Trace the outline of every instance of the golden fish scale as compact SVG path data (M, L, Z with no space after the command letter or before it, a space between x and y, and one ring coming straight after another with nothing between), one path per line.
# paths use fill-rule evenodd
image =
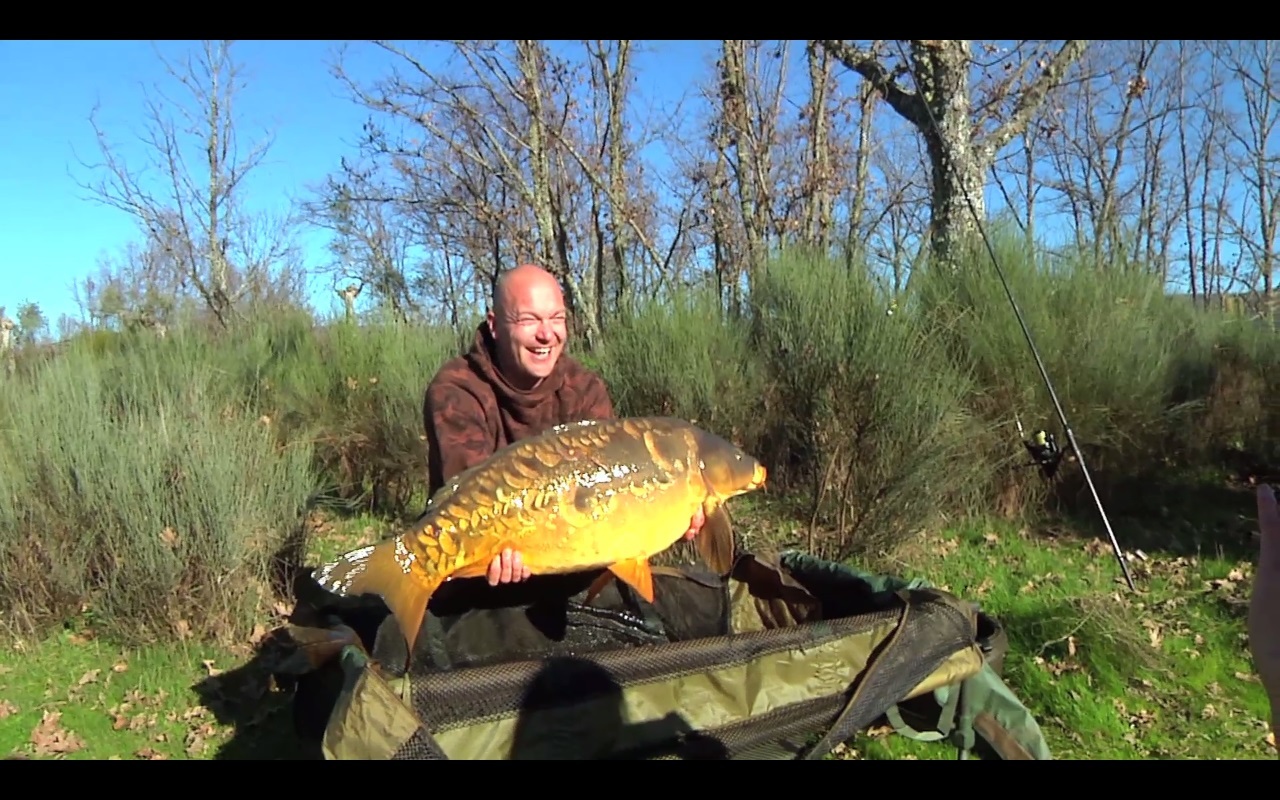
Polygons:
M437 496L431 513L405 542L414 557L414 572L433 582L468 566L485 565L506 546L521 550L525 564L536 572L573 570L654 554L675 542L706 494L699 472L686 468L697 459L695 442L687 426L646 420L613 420L590 424L561 426L559 435L529 439L508 450L503 457L458 476L453 494Z

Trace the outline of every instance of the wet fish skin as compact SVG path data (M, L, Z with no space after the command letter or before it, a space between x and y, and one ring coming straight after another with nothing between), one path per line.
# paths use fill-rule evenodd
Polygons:
M493 558L507 548L518 550L533 575L575 572L603 567L632 586L649 601L654 600L649 558L680 540L696 510L702 508L708 521L697 541L705 561L722 575L730 570L733 553L732 528L722 504L731 497L760 488L767 477L763 465L726 440L677 418L640 417L580 422L557 426L541 435L516 442L456 477L432 497L424 514L410 530L377 545L360 548L317 570L314 578L324 588L339 595L378 594L396 617L411 654L430 596L446 579L483 576ZM603 579L593 586L589 599L605 584Z

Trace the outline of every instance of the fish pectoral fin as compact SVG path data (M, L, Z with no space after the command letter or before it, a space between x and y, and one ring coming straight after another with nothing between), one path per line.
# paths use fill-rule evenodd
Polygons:
M451 578L464 578L485 577L491 562L485 562L474 562L455 570L449 574Z
M364 594L373 594L380 597L395 619L405 639L410 661L434 586L425 585L406 572L397 560L396 551L401 539L396 536L371 547L361 548L345 555L338 561L317 571L316 579L322 588L340 595L352 597Z
M606 577L610 573L633 588L649 603L654 603L654 584L653 575L648 560L642 558L616 562L608 567Z
M589 606L592 602L616 577L612 571L605 569L592 583L587 589L583 604Z
M731 519L726 508L722 505L710 506L704 507L705 522L695 539L696 548L707 567L719 576L724 577L732 571L735 552L735 545Z
M520 550L516 545L508 541L504 541L492 549L493 556L486 560L476 560L456 568L449 573L450 578L464 578L485 577L491 564L506 548L516 551Z

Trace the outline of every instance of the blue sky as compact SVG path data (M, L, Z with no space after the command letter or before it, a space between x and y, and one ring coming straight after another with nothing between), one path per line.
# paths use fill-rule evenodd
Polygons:
M90 200L77 183L94 179L76 158L92 164L100 158L89 116L96 102L101 105L100 123L130 165L144 153L129 135L140 123L144 88L165 80L156 50L170 57L183 52L190 42L104 41L10 41L0 44L0 248L5 281L0 288L0 302L11 315L27 299L40 304L52 326L63 313L78 316L71 285L94 271L100 254L114 254L138 234L134 220L121 211ZM275 136L273 148L251 187L255 202L298 194L336 168L366 117L363 111L343 95L343 89L327 68L340 44L332 41L241 41L233 48L249 82L239 105L245 143L270 130ZM645 42L651 52L638 57L646 72L642 90L660 101L678 96L689 80L701 75L714 42ZM359 79L373 78L386 62L370 44L353 43L348 66ZM316 286L315 301L322 312L338 302L325 285ZM326 259L321 233L307 237L315 260ZM661 69L652 68L660 54Z
M70 285L96 269L98 255L114 251L138 236L135 221L123 212L88 199L76 182L94 179L76 160L98 161L99 152L88 116L96 102L101 105L101 123L131 163L142 154L129 135L141 111L143 84L157 83L162 73L150 42L10 41L0 46L0 114L4 114L0 136L0 214L5 235L0 236L0 258L6 277L1 301L12 315L22 300L38 301L52 324L63 313L77 314ZM243 101L243 114L259 128L274 128L277 140L258 185L278 196L321 178L338 158L342 137L360 128L360 111L337 96L337 87L325 72L323 60L330 43L291 41L287 42L246 42L239 44L252 84ZM178 50L177 43L160 43L159 48L168 54Z
M96 270L100 255L115 255L139 234L133 219L121 211L93 202L75 182L93 178L75 159L94 161L100 157L88 117L95 103L101 104L100 121L131 166L145 153L130 135L140 122L144 86L164 80L156 49L172 57L189 49L191 42L5 41L0 44L0 249L5 281L0 287L0 302L11 315L26 300L38 301L53 326L62 314L78 316L71 285ZM244 66L249 86L239 100L240 137L246 143L268 129L276 136L273 150L247 190L255 203L272 203L302 193L337 167L366 116L347 96L328 68L340 45L330 41L244 41L236 43L235 56ZM706 77L718 46L716 41L644 41L637 56L639 102L671 106L693 82ZM381 74L388 58L368 43L351 43L348 66L361 81ZM337 300L325 282L317 282L312 300L320 311L336 310ZM311 233L307 241L311 267L327 261L322 233ZM1000 208L999 192L988 189L988 210ZM802 63L791 71L792 81L806 81ZM1048 222L1043 216L1036 223L1043 232ZM793 58L803 59L802 49L794 48Z

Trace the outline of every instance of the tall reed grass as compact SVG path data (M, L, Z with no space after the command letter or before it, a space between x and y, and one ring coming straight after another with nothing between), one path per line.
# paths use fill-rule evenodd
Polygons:
M56 356L29 363L0 392L0 623L31 629L89 610L107 628L133 636L236 632L270 596L273 565L303 544L306 508L325 502L382 513L412 514L420 510L426 469L421 413L422 392L440 364L468 344L475 320L455 329L384 322L319 324L308 314L274 312L228 334L178 328L162 339L143 333L84 335ZM1056 490L1029 469L1015 427L1057 429L1054 408L986 253L974 251L967 270L923 273L893 302L863 268L797 251L777 257L753 288L745 314L730 317L713 294L689 291L653 300L609 321L601 347L579 356L606 378L620 414L668 414L690 419L733 439L765 460L773 477L769 491L810 522L809 550L837 560L894 544L946 516L1035 513L1051 496L1063 503L1079 502L1078 472L1067 465ZM1215 469L1229 459L1280 460L1280 342L1274 329L1237 315L1201 311L1165 294L1147 273L1077 259L1046 263L1010 235L996 241L1001 262L1101 490L1111 493L1182 470Z

